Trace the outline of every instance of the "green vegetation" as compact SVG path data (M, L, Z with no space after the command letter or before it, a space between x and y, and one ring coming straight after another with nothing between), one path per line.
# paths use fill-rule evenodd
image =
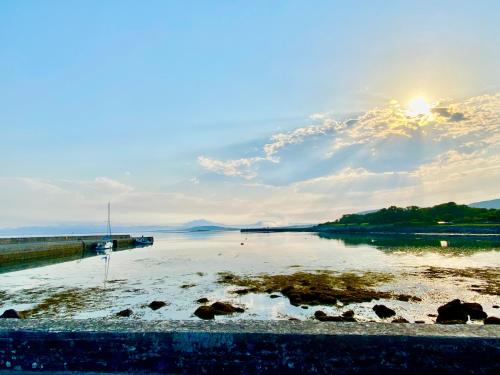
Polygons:
M464 205L458 205L453 202L449 202L431 207L423 208L412 206L404 208L393 206L379 210L375 212L364 214L350 214L344 215L339 219L334 222L325 223L320 225L348 224L365 225L386 225L390 224L407 225L433 225L441 223L456 224L495 224L500 223L500 209L493 209L475 208Z
M380 299L397 299L403 301L421 301L418 297L373 289L380 284L391 282L395 276L388 273L372 272L365 272L361 273L349 272L340 273L326 270L319 270L315 272L298 272L290 274L261 274L253 276L238 275L228 272L219 273L219 283L247 288L232 291L236 294L257 293L279 293L288 298L291 304L295 306L304 305L312 306L317 305L334 305L338 302L345 304L367 302Z

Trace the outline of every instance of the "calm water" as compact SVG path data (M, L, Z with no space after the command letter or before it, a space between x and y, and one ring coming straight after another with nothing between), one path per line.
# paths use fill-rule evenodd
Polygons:
M315 234L303 233L242 234L238 232L220 232L216 233L155 233L155 244L150 247L115 252L111 255L108 274L105 282L106 263L102 257L98 256L35 268L0 274L0 309L11 308L27 310L48 301L53 308L43 316L73 318L115 318L114 313L129 307L135 312L131 319L199 319L192 315L197 306L196 300L204 296L212 301L221 300L244 306L245 313L216 319L287 319L291 317L308 320L319 307L312 307L307 310L290 305L286 297L272 299L266 294L250 294L236 297L231 291L240 288L216 283L218 272L229 271L237 274L254 275L261 273L277 274L304 271L326 270L363 272L367 271L386 272L395 276L393 281L380 285L377 289L413 295L423 298L421 302L405 302L390 300L342 306L320 307L325 312L335 315L352 308L359 320L379 320L370 308L376 303L383 303L396 310L398 315L411 321L418 320L433 321L427 314L436 312L438 306L454 298L481 303L488 314L499 316L500 312L492 306L500 303L498 296L477 293L471 290L471 286L485 284L484 279L451 275L441 278L428 278L422 273L431 266L457 270L469 268L498 270L500 266L500 254L497 245L477 240L466 244L459 239L448 239L448 247L440 243L442 239L412 240L401 238L396 241L365 237L323 238ZM69 307L57 300L50 301L50 297L68 288L82 290L93 288L100 292L95 297L90 291ZM146 306L153 300L161 300L169 303L166 307L153 311Z

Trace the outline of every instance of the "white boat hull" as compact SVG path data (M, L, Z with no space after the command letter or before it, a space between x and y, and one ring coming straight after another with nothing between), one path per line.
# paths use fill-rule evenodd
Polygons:
M96 245L96 251L100 253L108 253L112 251L113 247L113 242L109 241L105 241L107 242L101 242Z

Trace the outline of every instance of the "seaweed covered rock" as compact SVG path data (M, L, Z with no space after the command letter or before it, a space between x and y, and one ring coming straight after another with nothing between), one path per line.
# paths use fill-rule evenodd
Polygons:
M209 302L208 298L203 297L203 298L198 299L197 302L200 303L207 303Z
M462 303L459 299L455 299L442 306L438 307L438 315L435 323L444 324L462 324L466 323L469 317L473 320L483 320L487 318L487 314L483 310L482 306L477 303Z
M344 312L343 311L342 316L345 318L353 318L354 316L354 311L352 310L348 310Z
M469 316L471 320L483 320L487 318L487 315L483 310L482 306L478 303L463 303L462 305Z
M314 313L315 320L316 319L323 322L356 322L356 319L352 316L331 316L320 310L319 310Z
M133 313L133 312L130 308L122 310L115 314L118 316L121 317L128 317L132 315Z
M341 273L328 271L316 271L314 272L298 272L291 274L266 274L255 276L241 276L225 273L220 273L218 282L243 287L255 293L280 293L289 300L293 306L336 305L338 301L344 304L367 302L383 298L388 299L397 298L395 294L385 291L379 291L373 288L380 284L392 280L392 275L384 273L366 272L361 274L350 272Z
M393 309L389 308L384 305L376 305L372 308L373 310L379 318L387 318L396 315L396 313Z
M396 318L391 321L391 323L408 323L410 322L406 319L401 317L397 318Z
M23 319L23 314L14 309L8 309L4 311L2 315L0 315L0 318L4 318L19 319Z
M215 315L226 315L236 313L240 313L245 312L243 308L233 306L230 304L222 302L216 302L211 305L207 306L201 306L196 309L194 313L197 316L202 319L214 319Z
M244 312L244 309L237 307L233 306L230 304L222 302L215 302L210 306L214 311L215 315L225 315L235 313L235 312L240 313Z
M157 310L167 305L167 303L163 301L155 301L157 300L153 301L148 305L152 310Z
M208 320L209 319L214 319L215 316L214 311L211 307L212 306L200 306L195 310L194 315L202 319Z
M451 324L466 323L468 319L468 315L466 311L463 307L461 302L458 298L443 305L438 308L438 316L435 323L446 324Z
M492 316L490 316L484 320L484 324L500 324L500 318Z

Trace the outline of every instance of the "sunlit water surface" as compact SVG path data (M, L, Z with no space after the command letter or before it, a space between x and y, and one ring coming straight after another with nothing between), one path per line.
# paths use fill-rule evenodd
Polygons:
M374 303L383 303L396 310L397 315L412 321L421 320L430 323L435 319L427 315L435 313L438 306L455 298L480 303L489 315L500 315L493 306L499 303L497 296L480 294L470 290L471 284L479 284L484 281L458 277L431 279L418 274L431 266L456 269L471 268L499 268L500 254L496 248L453 251L439 247L439 240L434 248L418 247L381 249L376 246L377 241L348 246L342 239L326 239L310 233L264 233L215 232L209 233L156 233L154 246L121 251L112 253L106 283L104 258L97 256L41 267L0 274L0 290L5 296L0 302L1 308L29 309L37 305L56 288L79 288L102 287L107 290L105 300L83 306L75 311L58 311L56 317L120 319L114 313L130 307L135 313L128 319L199 319L192 314L199 304L195 301L203 296L212 301L227 301L245 308L246 312L216 319L310 319L318 308L329 314L337 315L348 309L354 310L357 320L379 320L372 310ZM236 274L253 275L264 273L276 274L317 270L351 271L358 272L371 271L392 273L395 277L390 283L379 285L377 289L413 295L423 298L421 302L405 302L393 300L375 301L345 306L312 306L307 309L291 305L285 297L270 299L268 294L250 294L238 296L230 291L240 288L217 283L219 272L229 271ZM166 301L168 305L154 312L147 305L154 300Z

